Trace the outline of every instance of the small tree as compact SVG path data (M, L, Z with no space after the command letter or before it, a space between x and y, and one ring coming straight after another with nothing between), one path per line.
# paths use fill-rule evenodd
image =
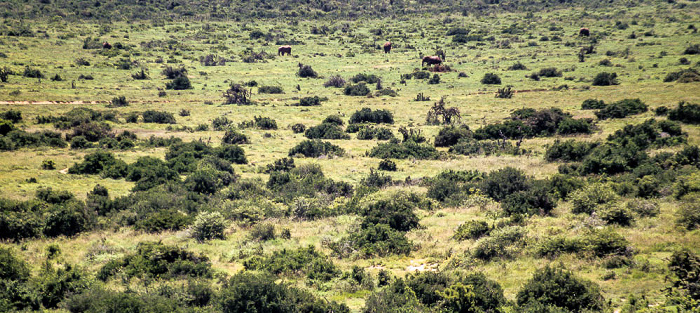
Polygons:
M454 107L446 108L445 105L445 97L443 97L431 107L426 118L426 123L433 125L448 124L452 124L461 120L461 115L458 108Z
M227 227L226 222L220 212L202 212L198 214L192 227L192 236L199 241L204 241L212 239L225 239L224 231Z
M620 83L617 79L617 74L615 73L611 73L604 72L597 74L594 79L592 85L595 86L606 86L617 85Z
M224 92L223 96L224 98L224 104L228 104L247 105L252 104L251 97L251 91L242 86L243 85L231 83L230 88Z
M481 82L483 84L501 84L501 80L499 76L493 73L486 73L482 79Z
M179 76L175 78L172 82L166 83L166 89L179 90L185 90L194 88L192 87L189 79L187 76L183 75L184 76Z
M7 82L9 74L11 74L11 70L7 67L2 67L4 68L0 68L0 81L3 82Z

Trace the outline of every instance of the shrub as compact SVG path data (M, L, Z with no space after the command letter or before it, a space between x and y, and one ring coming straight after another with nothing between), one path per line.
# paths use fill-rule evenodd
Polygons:
M176 121L172 113L160 111L151 110L147 110L142 113L143 122L148 123L171 124L175 124Z
M224 100L223 104L227 105L229 104L244 105L248 105L253 104L251 97L251 91L239 84L231 83L228 89L223 93Z
M508 70L527 70L527 67L521 63L520 62L516 62L516 63L508 67Z
M624 206L614 205L606 205L596 212L600 218L608 224L616 224L622 226L630 226L634 220L634 218L631 211Z
M306 126L304 124L298 123L296 124L294 124L290 127L294 133L302 133L306 130Z
M394 283L378 291L376 291L368 296L365 302L365 306L362 313L391 312L416 313L423 312L423 308L421 304L418 300L414 291L404 283L403 279L397 279Z
M198 255L180 248L153 242L142 242L137 245L135 253L128 254L123 257L109 261L98 271L97 278L103 281L107 280L118 272L122 272L128 278L134 277L151 278L170 278L186 276L195 277L212 277L211 264L206 256Z
M436 137L435 136L434 145L437 147L445 147L452 146L456 144L463 139L467 139L472 137L472 133L467 126L448 126L441 129Z
M380 200L367 206L361 213L364 217L361 227L365 229L377 224L385 224L395 230L403 232L419 227L419 218L414 214L413 210L417 205L406 198L400 197L392 200Z
M373 110L369 108L364 108L357 111L352 114L349 120L349 124L368 123L382 123L393 124L394 122L393 114L389 111L383 109Z
M108 170L109 168L116 167L120 167L127 164L122 161L116 158L111 152L99 151L95 152L90 154L85 155L83 163L77 163L70 167L68 171L71 174L98 174Z
M596 109L604 109L606 106L605 102L602 100L590 99L586 99L588 100L584 100L581 106L581 109L585 110Z
M296 105L301 106L320 106L321 104L321 98L318 97L318 96L315 96L311 97L304 97L300 99L298 104L294 104Z
M275 86L260 86L258 89L258 93L273 94L283 94L284 92L282 88L283 87Z
M45 219L44 234L49 237L64 236L72 236L92 228L95 222L94 218L86 208L82 202L71 201L53 208Z
M429 306L437 304L442 298L439 293L450 286L451 280L446 274L439 272L423 271L425 272L418 272L414 274L408 274L406 277L406 285L411 288L418 300L423 304Z
M604 86L619 85L619 81L617 79L617 74L613 73L601 72L594 77L592 85L595 86Z
M365 96L369 94L370 92L369 88L367 87L365 83L358 83L360 84L346 86L344 90L344 94L350 96Z
M491 232L490 236L480 239L472 251L472 256L478 259L489 261L498 257L511 257L519 247L526 235L525 231L522 227L514 226L510 226L497 229Z
M167 79L174 79L178 77L185 76L187 72L187 71L184 67L178 68L174 68L170 66L167 66L163 69L162 74L166 76Z
M675 72L671 72L664 78L663 82L672 82L676 81L682 83L687 83L700 81L700 73L697 69L689 68L685 69Z
M265 169L265 173L269 173L279 171L289 172L291 169L295 168L294 159L292 158L280 158L282 159L275 160L275 162L271 164L268 164Z
M683 53L685 55L691 55L700 54L700 45L696 44L695 45L691 45L686 48Z
M244 134L234 129L231 129L227 130L222 138L222 143L227 144L246 144L250 143L247 136Z
M382 257L393 254L400 255L408 255L412 248L412 243L405 237L404 233L395 230L386 224L372 224L356 232L350 234L348 241L354 244L354 247L364 256L375 256Z
M606 106L602 109L595 112L596 116L600 119L618 118L622 118L626 117L630 115L639 114L648 111L648 106L639 99L624 99L610 104Z
M337 75L336 76L332 76L324 83L324 87L329 87L342 88L345 84L346 82L341 76Z
M674 120L690 124L700 124L700 105L696 104L691 104L681 101L675 109L670 109L668 112L668 119Z
M569 310L573 312L581 312L582 310L601 311L606 307L605 301L598 286L589 281L583 280L577 277L571 272L563 268L546 266L542 269L536 271L531 279L521 288L516 297L518 305L523 306L527 304L538 303L542 305L550 305Z
M369 152L369 156L372 157L386 159L384 158L404 159L408 158L425 159L437 159L439 156L439 152L432 146L425 144L417 143L413 141L406 141L408 142L396 143L391 142L387 143L379 144Z
M238 164L247 164L248 162L246 157L245 152L242 148L236 145L227 144L223 144L212 151L212 153L216 155L219 159L227 161L231 163ZM219 168L220 171L224 169Z
M317 78L318 74L313 70L311 66L307 65L304 65L300 64L299 69L297 73L297 76L304 78Z
M536 255L542 257L546 257L553 258L561 254L566 253L577 253L584 250L584 243L581 239L577 238L573 238L562 236L558 236L556 237L548 238L544 240L536 247L535 251Z
M228 126L232 124L232 122L227 118L223 116L219 117L217 117L212 120L212 126L214 130L219 131L226 130Z
M230 278L224 285L217 301L217 305L225 313L248 312L328 312L349 313L350 311L345 305L318 299L308 292L290 287L282 283L277 284L274 277L264 274L256 274L246 271L241 271Z
M345 124L339 115L330 115L326 117L322 122L323 123L333 124L338 126L342 126Z
M597 210L600 206L614 202L619 198L610 185L597 183L587 185L583 188L572 193L570 197L572 205L572 213L577 214L583 213L590 214Z
M457 240L478 239L483 236L487 235L491 230L490 226L485 221L479 220L473 220L465 222L459 225L454 234L452 238Z
M307 157L318 157L324 155L333 156L331 155L341 156L345 153L343 149L336 145L318 140L304 140L289 151L289 156L293 156L297 154L301 154Z
M92 144L83 136L76 136L71 138L71 140L70 145L71 149L84 149L91 148Z
M696 203L683 203L679 208L677 212L677 217L676 224L688 230L700 228L700 204Z
M581 119L565 118L558 124L556 132L561 135L578 134L588 134L592 133L592 119Z
M549 191L547 187L544 183L538 182L535 187L525 191L519 191L506 196L501 203L501 207L506 215L510 216L517 215L548 215L555 206L555 200L549 195Z
M557 70L555 67L551 67L553 68L544 68L540 70L537 74L538 76L543 77L562 77L562 72Z
M611 228L605 228L600 230L596 229L592 230L583 237L584 250L592 253L598 257L603 257L613 255L626 255L630 254L629 242L621 235L617 233Z
M373 74L369 74L361 73L350 78L351 81L356 84L361 82L365 82L369 84L374 84L381 80L380 79L380 78Z
M250 235L251 239L259 241L263 241L274 240L277 236L275 230L274 224L262 223L258 223L252 227L250 231Z
M501 84L501 80L499 76L493 73L486 73L482 79L481 78L481 83L484 84Z
M545 159L550 162L557 161L571 162L574 161L580 161L590 153L590 151L597 145L594 143L580 142L572 139L563 142L557 139L552 145L547 147L545 154Z
M43 78L45 77L41 71L37 69L34 69L28 66L26 66L24 70L23 75L24 77L33 78Z
M384 159L380 161L378 167L379 170L388 171L396 171L397 169L396 163L388 159Z
M117 97L114 97L111 101L109 107L122 107L130 105L128 104L130 103L126 100L125 96L121 96Z
M521 170L510 167L507 167L488 174L481 183L481 190L488 196L497 201L501 201L509 195L521 191L529 190L531 183L531 178L527 177Z
M430 79L428 82L428 84L439 84L440 82L440 76L438 74L434 74Z
M267 117L255 116L254 119L254 123L257 128L264 130L276 130L277 128L277 124L275 120L271 118Z
M12 109L9 110L1 113L0 114L0 119L2 119L10 121L13 123L19 123L22 119L22 115L21 111ZM4 132L3 135L7 133L8 132Z
M193 88L189 79L187 76L178 76L170 82L166 83L166 89L171 90L184 90L191 89Z
M30 277L30 272L26 262L15 256L11 249L2 247L4 248L0 248L0 279L4 280L21 281L25 281Z
M700 299L700 278L695 274L700 272L700 257L693 253L687 249L683 249L674 252L672 255L668 265L669 270L673 275L672 279L673 287L679 288L687 293L691 299Z

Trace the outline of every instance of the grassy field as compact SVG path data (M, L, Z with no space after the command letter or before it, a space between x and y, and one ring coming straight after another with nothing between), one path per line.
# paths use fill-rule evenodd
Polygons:
M364 199L391 198L402 192L426 193L428 187L409 180L432 177L446 170L476 170L486 173L510 166L536 179L547 179L558 173L561 163L545 161L545 151L557 138L598 143L628 124L638 124L655 117L654 109L663 106L673 108L681 101L700 104L700 83L662 82L668 73L699 66L700 54L683 54L685 49L700 42L693 25L700 25L700 9L694 1L681 8L662 1L638 6L588 10L581 7L542 10L539 14L505 13L411 17L388 19L324 20L224 22L168 22L161 26L149 21L100 23L53 20L32 22L33 37L0 36L0 65L16 73L0 84L0 111L20 110L23 120L14 126L29 132L56 130L53 124L37 124L37 116L59 116L79 107L115 112L118 122L108 122L114 134L130 130L140 139L175 136L186 142L200 140L218 148L225 132L212 130L213 119L226 116L234 126L260 115L277 120L278 130L240 129L251 141L243 146L248 163L231 165L241 179L268 181L264 166L287 156L290 149L307 138L291 130L291 124L318 125L327 116L337 114L347 123L352 114L363 107L392 111L395 122L387 126L398 139L400 126L420 131L431 143L443 126L426 124L427 111L440 99L461 112L461 123L473 130L507 119L514 110L559 108L577 118L597 119L592 110L581 110L583 100L598 99L607 102L638 98L648 105L650 111L620 119L597 120L591 134L526 138L521 142L525 154L459 155L438 147L445 154L437 159L396 159L397 172L382 172L398 182ZM409 255L330 257L344 273L359 265L375 277L382 268L398 278L416 270L481 272L502 286L507 299L511 301L536 270L548 264L562 264L578 276L598 283L611 310L623 309L630 294L647 296L653 306L665 307L669 257L681 247L700 254L700 232L677 226L677 211L682 202L674 197L671 190L653 198L661 211L657 216L637 218L632 227L610 226L630 242L634 266L606 269L606 259L569 254L544 259L531 252L549 236L582 236L591 223L588 215L572 214L570 201L559 200L550 215L528 217L521 225L527 235L516 255L482 262L469 256L480 241L451 239L458 225L470 220L501 221L499 202L438 203L434 209L415 209L422 226L405 233L414 246ZM189 228L174 231L146 232L100 218L100 227L72 236L44 237L2 242L28 263L34 276L40 274L49 245L61 247L60 264L75 264L91 276L108 262L133 252L139 242L158 241L207 255L216 274L232 275L242 270L247 257L313 245L326 256L333 253L324 242L346 236L357 230L362 218L352 213L303 221L292 216L268 217L258 223L272 223L278 231L288 229L292 238L258 241L250 238L251 227L229 217L226 238L200 242L191 237ZM0 152L0 198L30 201L41 187L69 191L82 201L97 183L107 188L112 198L132 195L133 182L94 175L68 174L67 169L98 149L33 147ZM381 160L367 155L381 140L358 140L351 134L352 140L326 140L343 148L347 153L341 157L295 158L295 165L318 164L327 178L359 186ZM316 283L290 274L280 279L359 312L371 290L350 285L342 279ZM323 87L329 77L339 75L346 80L361 73L379 76L383 87L395 90L397 96L376 96L374 84L369 84L371 96L344 96L342 88ZM259 86L280 86L283 94L264 94L251 86L253 105L224 105L222 95L231 83L254 82ZM444 49L447 72L439 72L439 84L428 84L426 79L402 79L402 75L421 70L420 56L434 55L437 49ZM145 155L163 159L169 148L137 144L134 148L111 151L129 165ZM148 110L164 111L174 114L177 124L126 123L127 115ZM166 90L167 79L161 73L165 66L185 67L193 89ZM149 293L151 281L106 282L106 288ZM446 32L461 27L482 39L458 44ZM87 37L122 45L124 49L82 49ZM600 72L617 73L619 85L592 86L593 78ZM700 145L700 127L682 123L688 145ZM530 74L552 66L563 73L560 77L528 78ZM225 66L204 66L199 58L210 54L226 59ZM297 75L300 64L310 65L320 78L302 78ZM328 98L318 106L294 106L302 97ZM277 43L293 42L292 56L276 56ZM497 89L510 85L516 92L511 99L494 98ZM480 83L486 73L495 73L503 80L498 86ZM681 151L683 145L649 149L650 155ZM38 79L21 76L26 67L40 70L46 78ZM129 106L108 108L111 99L124 95ZM596 51L579 62L579 49L593 45ZM616 180L605 175L588 175L588 182ZM264 55L256 63L243 62L252 52ZM139 81L131 76L143 68L150 78ZM388 55L379 49L386 40L395 47ZM589 27L592 37L578 37L580 27ZM55 161L55 170L42 169L43 160ZM518 61L528 70L508 70ZM414 101L419 93L429 96L431 101ZM122 59L131 69L114 67ZM221 280L213 279L211 284L221 289ZM178 284L182 281L163 281L155 284ZM253 38L254 31L262 31L262 38ZM350 200L335 199L337 207ZM76 59L87 61L91 65L78 65ZM203 123L209 130L194 131ZM189 116L180 116L181 110L189 110ZM78 79L89 74L93 80ZM58 74L62 81L50 80ZM635 196L624 195L622 202Z

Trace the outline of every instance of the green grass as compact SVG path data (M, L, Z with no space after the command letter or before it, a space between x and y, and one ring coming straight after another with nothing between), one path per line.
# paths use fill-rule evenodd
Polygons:
M362 108L386 109L394 113L395 124L387 126L398 136L401 125L420 130L431 141L442 127L425 125L427 110L443 96L447 106L460 109L462 122L474 130L486 124L503 120L515 109L558 107L578 118L595 118L592 111L580 110L581 102L592 97L609 103L626 98L639 98L653 109L660 106L674 106L680 101L700 104L700 84L662 83L666 73L689 67L678 62L685 47L698 41L687 25L700 23L697 5L684 10L665 6L659 13L652 4L622 9L585 11L581 8L551 10L527 19L525 14L505 13L488 16L450 16L452 21L444 24L442 18L364 19L353 21L301 21L292 27L286 22L270 20L255 27L305 43L293 47L293 56L277 57L275 43L248 39L249 26L232 22L175 22L159 28L146 21L112 23L110 33L99 36L100 24L38 21L32 28L46 31L48 38L0 37L3 64L20 73L27 64L42 71L48 77L40 81L11 74L8 83L0 83L0 111L19 109L25 120L18 126L28 131L54 128L50 125L36 125L35 118L40 115L58 115L78 107L117 111L121 121L129 113L153 109L174 113L178 126L210 125L213 119L224 115L236 124L261 116L271 117L278 122L279 131L241 130L252 142L243 146L250 164L232 166L241 177L268 179L259 169L288 154L289 149L306 138L287 127L296 123L315 126L330 114L339 114L346 123L352 113ZM570 214L569 204L561 201L552 216L527 219L528 245L516 258L483 263L476 260L458 269L481 272L500 283L511 300L533 272L551 262L562 263L581 276L598 283L615 308L622 306L627 295L646 293L655 304L663 302L667 259L676 248L687 247L699 252L699 231L681 232L674 223L678 201L665 196L659 217L638 220L633 227L615 229L631 242L638 263L648 262L649 270L615 268L616 280L602 280L606 270L600 260L564 254L552 260L535 257L527 250L549 235L577 235L585 223L584 218ZM321 241L347 235L359 222L358 217L345 215L313 221L274 219L269 222L291 229L292 239L257 243L248 241L248 229L233 224L227 231L228 239L199 243L188 237L187 231L148 234L125 228L94 231L71 238L29 240L20 244L10 243L38 274L48 244L59 243L65 260L95 272L108 261L124 255L142 241L162 241L209 255L215 270L230 275L244 268L238 253L260 247L264 252L312 245L329 255ZM108 188L111 197L129 195L133 182L62 173L93 150L33 148L0 153L0 198L30 199L39 187L68 190L81 199L98 183ZM492 203L483 209L466 205L419 212L422 228L407 233L418 248L408 256L362 259L333 259L344 272L358 264L376 275L380 267L403 277L411 266L434 265L441 270L476 246L473 240L458 242L450 238L461 222L476 218L486 218L499 207ZM467 157L454 154L439 160L395 160L399 171L386 174L399 181L432 176L447 169L491 171L511 165L539 179L557 173L558 164L543 160L545 148L555 137L526 139L521 146L530 152L522 156L500 155ZM381 161L365 155L379 141L364 141L352 140L330 140L348 153L340 158L294 159L297 164L318 163L327 177L356 184ZM352 97L343 95L342 89L322 87L330 76L340 75L347 80L360 72L380 76L384 87L398 91L398 97ZM118 70L112 64L123 56L108 58L80 47L86 35L132 46L129 57L148 69L150 80L133 80L130 75L140 69ZM177 136L185 141L202 140L219 146L224 131L184 132L166 130L167 125L138 123L110 123L115 131L131 130L141 139L153 136ZM402 85L399 77L420 67L420 55L433 55L437 46L445 50L452 72L440 73L441 84L429 85L426 80L408 80ZM255 106L222 105L222 94L231 82L242 83L253 80L260 85L282 86L285 94L260 94L253 88ZM330 299L346 303L355 311L361 309L369 292L333 285L318 289L294 278L284 278ZM602 140L625 125L655 117L652 111L622 119L599 121L594 134L571 137L585 142ZM167 81L160 73L164 65L176 66L185 65L194 89L181 91L166 90L165 97L157 96ZM495 36L496 41L454 45L444 32L456 25ZM574 35L583 24L599 37L595 55L587 55L584 63L578 63L577 51L590 42ZM166 148L138 148L114 153L129 164L142 156L164 157ZM619 86L591 87L593 76L602 71L618 73ZM248 48L276 56L261 63L242 63L240 53ZM353 33L339 31L327 36L310 34L309 28L320 24L339 28L346 22ZM550 66L563 71L563 77L532 80L524 76ZM178 50L142 48L141 43L153 40L171 40L182 45ZM197 60L208 53L232 59L224 66L204 67ZM296 77L298 63L309 64L324 78L310 79ZM317 107L290 106L306 95L329 98ZM700 127L683 124L690 144L700 145ZM126 96L130 106L108 110L104 105L115 96ZM510 85L517 91L512 99L494 98L495 89ZM496 73L504 82L500 85L484 85L479 82L485 73ZM526 30L520 35L503 34L501 30L515 22ZM387 56L376 48L386 40L394 41L394 49ZM615 20L639 21L624 31L613 28ZM92 104L55 103L33 104L26 101L97 101ZM426 191L421 186L395 186L381 192L401 190ZM57 170L41 170L42 160L55 160ZM619 52L629 48L629 57L605 56L606 51ZM516 61L528 67L526 71L505 70ZM511 49L494 48L496 42L509 40ZM375 28L385 29L386 36L375 36L368 31ZM413 101L419 92L431 97L431 101ZM87 59L91 66L75 66L75 58ZM544 36L559 36L563 41L539 41ZM59 74L66 80L53 83L47 78ZM686 55L693 65L700 62L699 55ZM615 65L606 68L597 63L607 58ZM191 116L178 116L181 109L191 110ZM92 75L95 80L77 80L80 75ZM170 55L182 63L166 64ZM646 29L653 29L654 36L642 36ZM65 40L57 38L68 33L76 36ZM211 31L202 31L204 24L212 25ZM569 90L552 90L566 84ZM562 30L548 30L554 24ZM101 243L110 249L101 252ZM457 78L461 71L469 77ZM635 31L637 39L627 38ZM38 183L26 182L32 176ZM675 147L657 151L676 151Z

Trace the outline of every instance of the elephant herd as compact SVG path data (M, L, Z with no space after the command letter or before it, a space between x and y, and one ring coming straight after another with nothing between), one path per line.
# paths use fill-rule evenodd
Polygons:
M426 64L429 66L442 64L443 60L440 56L423 56L421 66L423 66ZM283 45L278 48L278 56L291 55L292 46L288 45ZM383 50L385 54L390 53L392 49L392 42L386 42L383 46ZM578 35L581 36L586 37L590 36L590 30L587 28L580 28Z

